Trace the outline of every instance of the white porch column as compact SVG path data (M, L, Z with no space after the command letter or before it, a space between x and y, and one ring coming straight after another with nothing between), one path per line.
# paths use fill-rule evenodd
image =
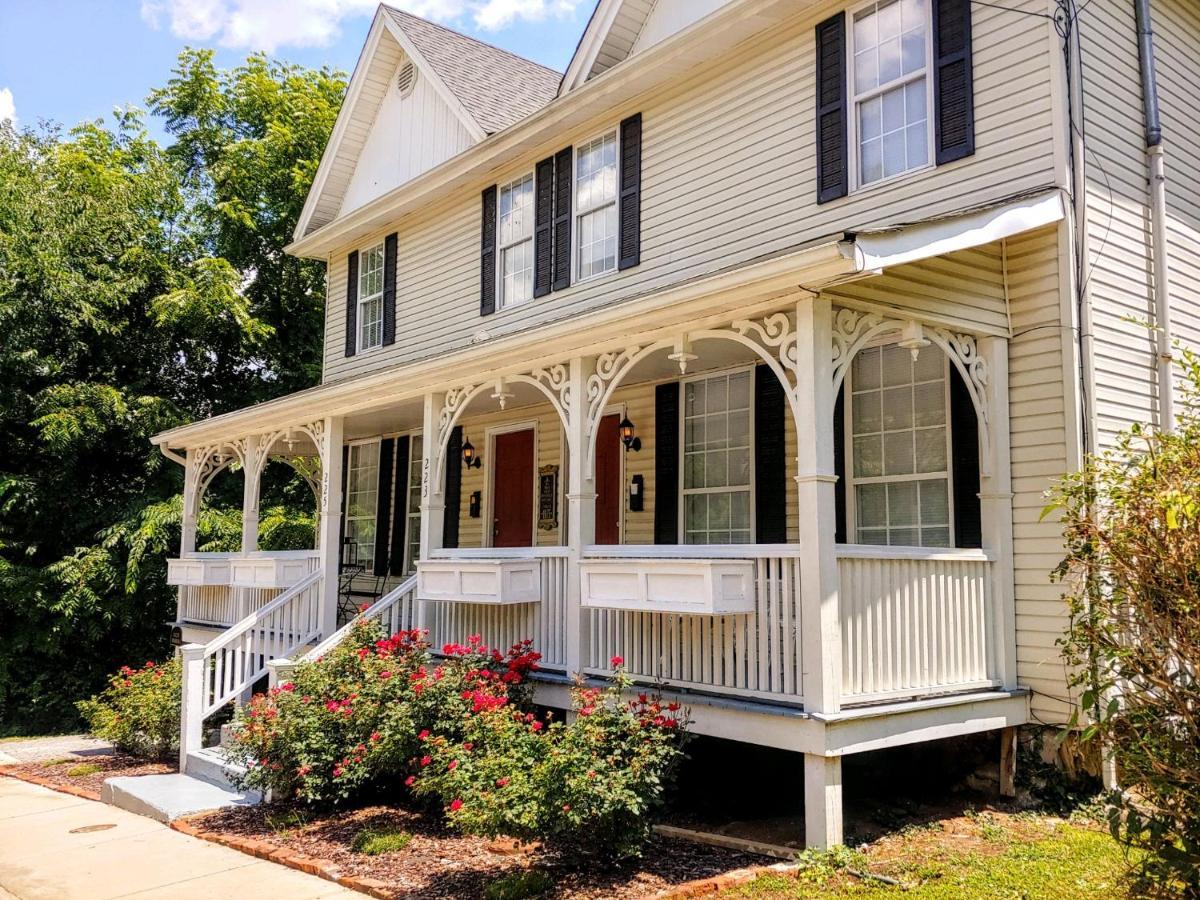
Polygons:
M241 550L245 553L255 552L258 548L260 480L263 466L260 450L260 439L258 435L252 435L245 438L243 454L243 479L244 483L243 498Z
M806 827L805 832L805 849L825 849L843 842L842 762L840 757L815 754L804 754L804 787Z
M184 467L183 506L181 529L180 554L182 556L195 552L196 548L200 499L199 494L199 473L198 452L196 448L189 448L186 452L186 463Z
M566 525L568 534L566 633L566 669L568 674L582 672L584 642L580 566L584 548L595 542L596 486L594 468L590 473L586 466L593 437L588 428L589 407L586 391L587 380L595 371L595 356L571 359L569 377L568 442L569 446Z
M1008 690L1017 687L1016 664L1016 642L1013 546L1013 500L1010 451L1008 341L1000 337L979 338L979 349L988 371L985 402L988 413L988 444L980 448L984 470L991 473L980 480L981 535L984 548L994 553L996 558L992 566L992 580L994 611L992 621L996 676Z
M427 393L424 399L421 482L421 505L419 559L427 559L432 551L443 547L444 540L445 508L445 480L437 476L440 461L446 451L439 439L439 426L440 414L445 402L445 392ZM426 629L426 604L418 598L414 600L414 626L419 629ZM461 460L446 459L445 465L461 465Z
M839 570L835 551L836 507L833 440L832 318L830 301L823 297L801 300L797 305L797 351L798 371L804 374L797 388L797 482L799 525L802 627L803 694L806 711L832 713L840 709L841 673L841 650L839 608Z
M182 670L181 727L179 754L179 764L180 772L186 772L187 753L202 749L203 724L202 711L205 684L204 677L204 646L200 644L187 644L180 648Z
M336 631L341 548L342 456L344 417L331 416L324 419L321 437L321 497L319 515L319 539L318 546L323 574L320 618L321 636L327 637Z

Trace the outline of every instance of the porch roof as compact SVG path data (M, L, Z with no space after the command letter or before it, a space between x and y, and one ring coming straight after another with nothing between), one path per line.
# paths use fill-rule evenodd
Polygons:
M944 217L881 230L832 236L533 329L481 342L464 350L407 361L374 373L316 386L267 402L158 433L151 442L166 449L203 445L335 415L347 415L421 396L427 391L448 389L463 381L505 374L510 368L561 362L565 356L601 352L629 341L629 321L637 319L641 334L670 333L685 325L690 331L729 317L731 307L739 307L739 316L761 313L779 305L780 298L877 273L887 268L993 242L1060 221L1065 212L1058 188Z

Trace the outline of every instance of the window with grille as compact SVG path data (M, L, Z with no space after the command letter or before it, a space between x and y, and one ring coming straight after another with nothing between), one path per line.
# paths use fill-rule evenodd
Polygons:
M531 172L499 188L498 196L499 308L509 307L528 300L532 297L533 283L533 239L534 213L533 206L534 180Z
M422 467L423 451L423 443L421 435L414 435L410 440L409 463L407 477L407 557L405 563L405 574L410 575L415 572L420 553Z
M349 445L345 506L345 535L344 560L347 564L363 566L368 573L374 569L379 473L379 441Z
M575 188L577 266L577 275L580 280L615 270L617 266L618 213L617 204L617 136L615 130L578 147L577 154Z
M952 515L951 440L948 417L948 358L934 346L922 349L914 361L911 350L892 345L865 349L854 358L847 382L847 446L850 450L850 511L856 543L872 544L947 547L952 545Z
M752 370L739 371L689 380L683 384L683 537L686 544L703 544L747 543L753 540L751 523L752 471Z
M383 334L384 247L381 242L376 246L366 250L360 251L357 318L358 326L358 348L360 352L382 346Z

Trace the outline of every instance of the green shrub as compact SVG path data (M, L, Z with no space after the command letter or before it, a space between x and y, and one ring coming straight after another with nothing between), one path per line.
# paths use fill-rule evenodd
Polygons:
M569 724L554 722L548 725L528 714L502 706L482 710L468 718L462 739L428 734L414 792L441 802L449 821L465 832L493 837L504 835L613 859L638 855L649 837L654 815L663 802L666 789L682 759L687 732L687 713L676 704L662 705L660 699L643 694L628 703L622 699L633 683L619 666L610 685L603 690L578 684L572 689L573 719Z
M352 842L352 849L356 852L366 855L373 856L404 850L412 840L412 834L396 829L377 830L368 828L357 833Z
M1175 431L1167 434L1136 425L1122 434L1111 452L1088 461L1082 472L1064 480L1050 509L1061 509L1068 553L1058 573L1070 588L1071 627L1062 645L1087 721L1082 735L1113 757L1124 792L1110 795L1109 824L1116 839L1145 853L1130 854L1153 893L1193 896L1200 879L1200 494L1200 358L1183 351L1187 385Z
M420 747L419 736L424 732L457 737L473 710L494 705L524 706L530 696L526 678L539 658L524 641L504 653L484 647L477 636L464 645L451 644L443 647L444 660L434 661L420 633L414 630L385 637L377 624L363 623L323 659L298 666L291 681L255 698L239 715L233 731L232 753L249 761L246 773L238 779L241 786L311 803L343 803L369 787L401 782L411 770Z
M548 872L540 869L522 869L502 876L493 881L485 888L484 895L485 900L523 900L545 894L554 886L554 880Z
M70 777L83 777L99 773L103 767L95 763L85 763L76 765L66 771L66 775Z
M144 757L165 758L178 743L180 731L181 667L177 656L164 663L147 662L141 669L122 667L102 693L88 700L78 702L77 707L95 737L111 742L118 750Z

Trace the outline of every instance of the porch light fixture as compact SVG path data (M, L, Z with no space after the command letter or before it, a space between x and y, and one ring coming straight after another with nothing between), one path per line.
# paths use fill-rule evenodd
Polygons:
M469 440L464 440L462 447L462 454L464 466L468 469L477 468L481 467L481 461L477 455L474 447Z
M635 425L626 417L622 418L618 426L620 438L626 450L640 451L642 443L640 438L635 436Z

